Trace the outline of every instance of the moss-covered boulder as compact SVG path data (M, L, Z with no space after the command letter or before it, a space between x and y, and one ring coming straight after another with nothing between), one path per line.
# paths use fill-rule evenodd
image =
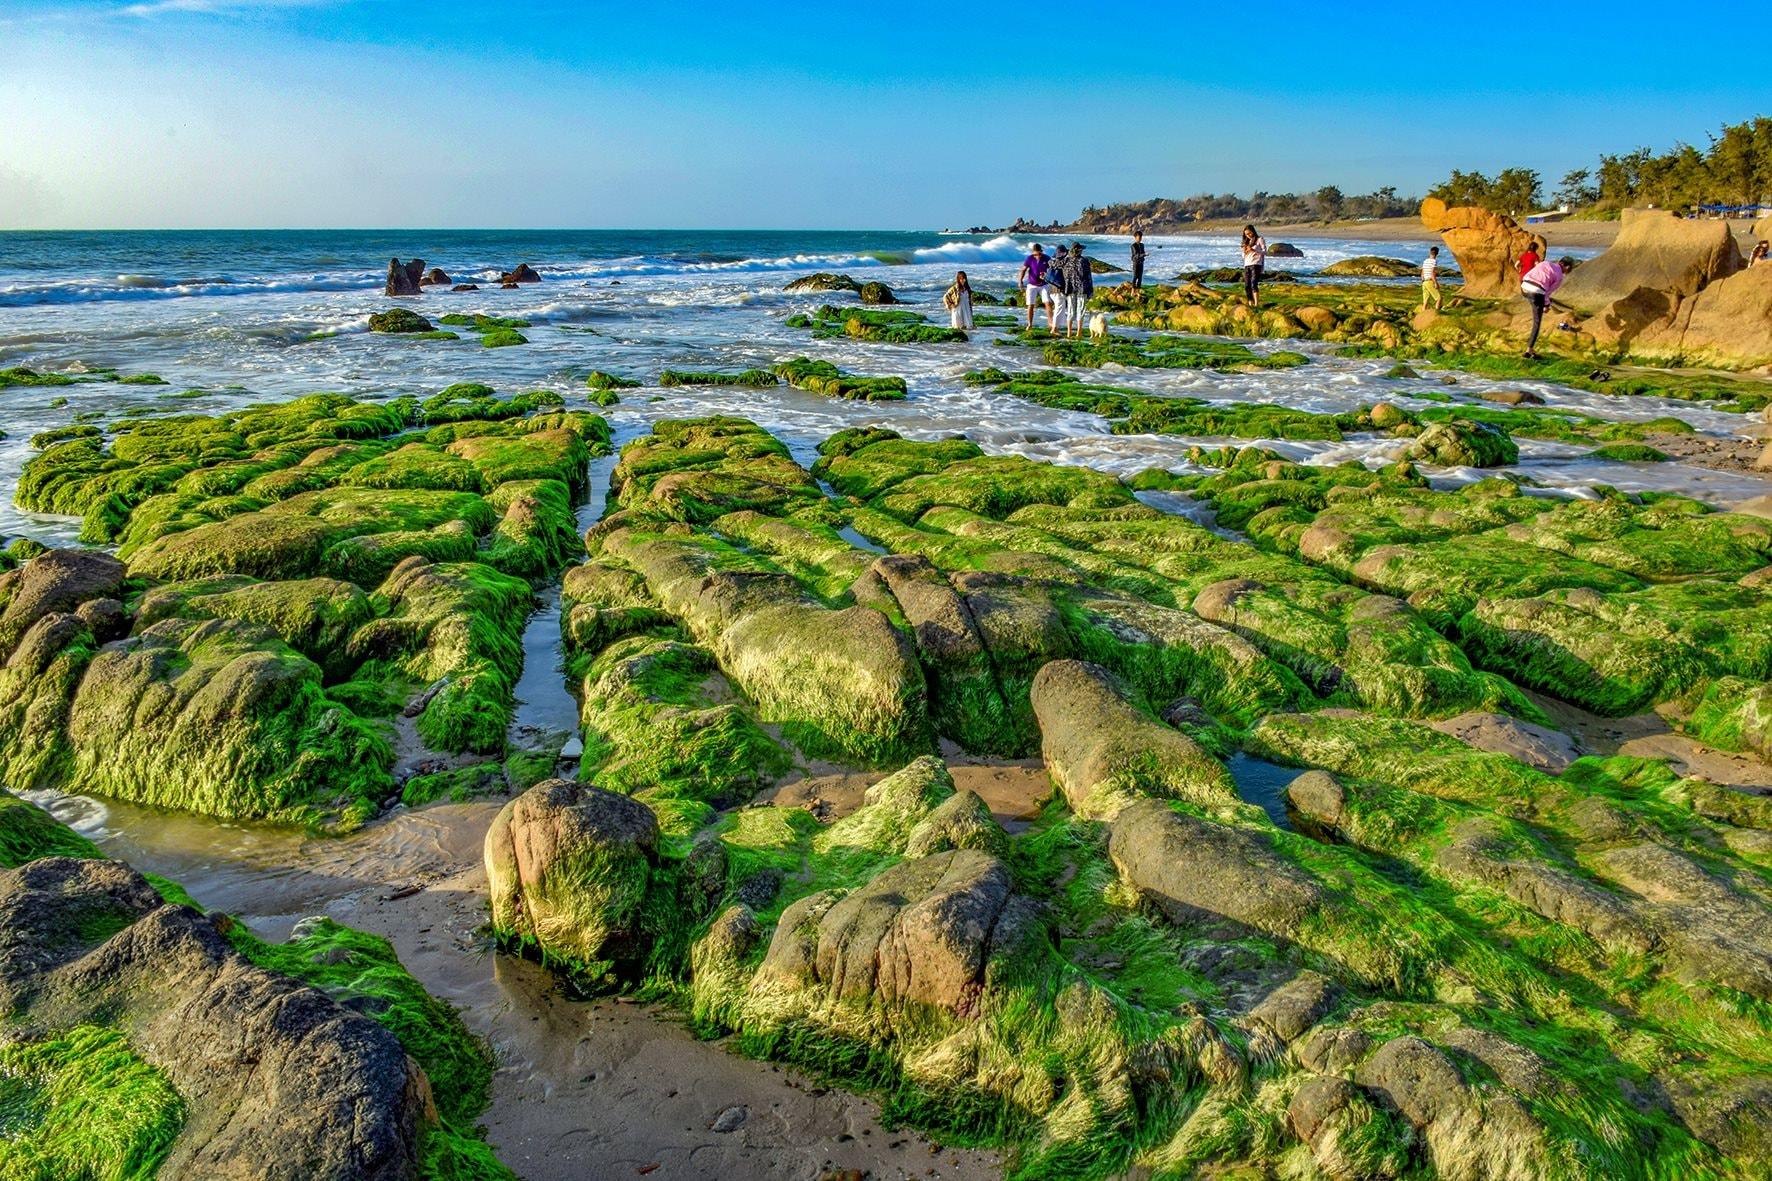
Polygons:
M646 955L645 908L657 857L658 821L643 803L591 785L549 779L506 804L486 835L485 854L493 927L501 936L566 962L593 979L612 971L631 971Z
M862 291L862 284L846 274L820 272L790 280L783 289L791 293L806 292L851 291L858 292Z
M376 333L399 334L426 333L434 330L434 325L422 315L405 308L394 308L384 311L371 314L368 321L369 330Z
M859 295L862 303L870 305L888 305L895 304L900 302L890 285L877 281L870 281L860 286Z

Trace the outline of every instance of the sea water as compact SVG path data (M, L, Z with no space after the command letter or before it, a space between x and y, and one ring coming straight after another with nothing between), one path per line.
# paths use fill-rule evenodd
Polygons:
M167 386L98 384L0 389L0 533L65 542L78 523L22 513L10 501L34 433L77 420L104 423L141 414L208 413L325 389L370 399L432 394L457 381L481 381L506 393L549 388L582 407L585 372L599 368L643 381L606 413L621 436L635 437L657 418L716 413L745 415L776 432L805 463L822 437L845 426L884 425L916 439L964 433L985 449L1127 474L1153 466L1186 472L1189 447L1221 439L1115 435L1099 416L1048 409L961 382L971 368L1036 366L1034 351L997 346L1002 330L981 327L967 344L913 346L816 339L782 321L826 302L852 301L848 293L786 293L791 279L823 269L888 283L911 308L945 323L940 297L958 268L992 293L1008 292L1033 238L895 231L289 231L0 232L0 365L68 372L103 367L164 377ZM1467 399L1496 384L1461 375L1456 386L1384 378L1389 362L1336 359L1321 345L1255 341L1255 349L1302 348L1313 362L1297 369L1249 374L1105 368L1088 376L1154 393L1340 412L1417 390ZM1523 439L1518 470L1559 493L1580 495L1593 485L1680 490L1722 505L1772 490L1764 479L1675 464L1618 464L1582 458L1582 448ZM388 258L418 258L481 290L459 293L436 287L398 303L430 317L477 312L530 320L527 345L486 350L471 331L452 343L368 333L367 316L394 303L382 295ZM656 388L660 369L768 366L799 355L819 356L860 374L902 374L910 397L901 403L851 403L791 389ZM1730 436L1748 425L1744 417L1681 401L1612 397L1528 382L1548 403L1612 419L1683 418L1701 431ZM1150 237L1148 281L1237 261L1236 242L1227 236ZM1264 441L1282 454L1310 463L1388 462L1405 444L1377 435L1331 443ZM1303 273L1364 253L1418 260L1426 244L1296 239L1306 256L1275 263ZM1085 238L1090 255L1126 266L1126 238ZM542 283L499 290L497 276L522 261L536 267ZM1476 478L1476 471L1433 472L1445 484Z

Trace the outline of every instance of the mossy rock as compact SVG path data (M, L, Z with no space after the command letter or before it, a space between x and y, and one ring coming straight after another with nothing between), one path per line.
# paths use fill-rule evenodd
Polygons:
M434 330L434 325L422 315L405 308L394 308L385 311L371 314L369 318L369 330L376 333L403 334L430 333Z

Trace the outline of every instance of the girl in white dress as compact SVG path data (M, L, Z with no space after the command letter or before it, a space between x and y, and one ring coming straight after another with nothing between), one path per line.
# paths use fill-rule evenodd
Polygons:
M973 330L972 295L967 275L964 271L958 271L954 282L943 295L943 304L950 312L950 323L953 328L969 331Z

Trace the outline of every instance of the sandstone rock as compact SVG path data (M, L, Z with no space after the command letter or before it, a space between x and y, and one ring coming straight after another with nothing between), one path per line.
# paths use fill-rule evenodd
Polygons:
M1479 397L1486 401L1504 405L1543 404L1543 398L1533 392L1520 390L1491 390L1479 392Z
M414 259L402 264L398 258L392 258L389 263L384 293L389 296L408 296L420 294L424 266L423 259Z
M586 784L549 779L506 804L486 834L485 853L493 926L503 934L532 941L550 954L581 965L629 961L645 955L638 921L658 843L659 825L651 810L636 800Z
M1046 664L1034 678L1030 694L1042 738L1042 754L1052 778L1079 814L1108 820L1141 796L1175 798L1206 805L1233 803L1237 798L1227 770L1189 737L1151 717L1132 703L1112 675L1099 666L1070 659Z
M1458 421L1444 421L1430 424L1417 436L1405 453L1407 458L1421 462L1450 467L1495 467L1518 462L1518 449L1510 437L1500 430L1479 423Z
M1530 246L1542 255L1545 247L1544 239L1523 229L1509 217L1473 206L1448 207L1441 199L1430 197L1421 202L1420 217L1426 228L1439 233L1462 273L1464 294L1482 298L1501 298L1517 296L1519 291L1518 258Z
M1742 269L1744 262L1726 221L1678 218L1666 210L1624 210L1618 235L1611 247L1595 258L1583 262L1558 290L1556 298L1582 311L1597 312L1646 288L1683 298Z
M404 1181L417 1173L420 1136L435 1116L427 1080L389 1030L287 977L254 967L230 946L210 920L185 907L166 905L145 878L118 862L46 858L0 874L0 1006L8 1011L14 1036L46 1033L89 1022L116 1028L142 1058L165 1074L185 1103L185 1121L159 1174L168 1177L262 1178L268 1181Z
M1762 264L1710 283L1692 298L1679 343L1680 352L1691 360L1742 367L1772 365L1772 264Z
M1408 415L1392 403L1380 402L1371 407L1368 415L1374 427L1381 430L1390 430L1409 421Z
M1303 818L1331 833L1338 832L1346 802L1345 792L1337 779L1327 771L1310 770L1290 781L1285 790L1288 805Z

